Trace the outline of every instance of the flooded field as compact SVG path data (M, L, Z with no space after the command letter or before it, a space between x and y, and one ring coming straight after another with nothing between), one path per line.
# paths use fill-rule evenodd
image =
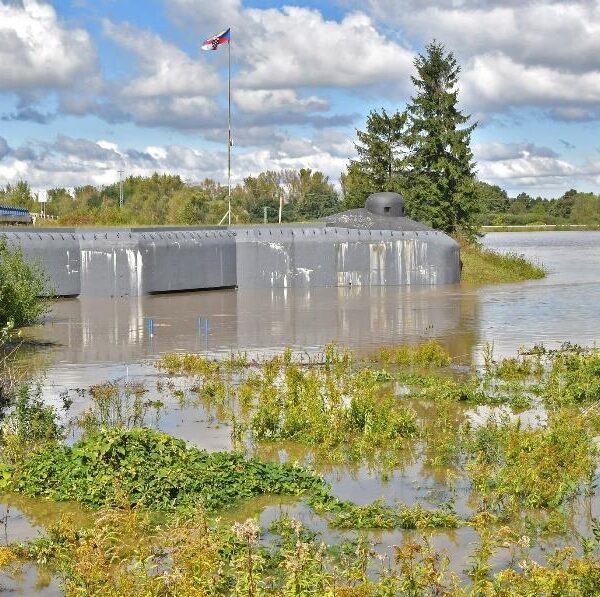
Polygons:
M58 409L72 444L81 435L81 415L92 405L91 386L113 381L118 388L138 386L148 405L141 414L145 424L210 451L236 448L235 426L245 418L236 396L219 401L198 390L196 377L169 373L154 366L157 359L170 352L192 352L223 359L231 353L245 352L251 360L266 361L289 346L298 360L320 359L323 348L329 342L353 352L356 358L366 357L384 346L436 341L448 351L453 365L443 374L460 381L471 363L483 364L493 346L494 359L515 355L519 348L542 344L553 349L565 342L590 346L600 341L600 311L595 307L600 295L600 232L488 233L483 242L495 250L520 253L543 264L549 272L546 280L481 288L361 288L255 291L218 291L149 296L132 299L73 299L58 301L45 324L25 331L32 344L23 348L22 365L38 372L43 400ZM450 503L459 517L473 517L481 504L459 460L443 460L450 438L445 436L444 421L475 427L505 412L533 428L546 423L546 403L535 399L525 403L502 405L452 404L421 400L407 403L423 432L403 444L386 466L382 458L354 457L342 446L326 453L304 442L274 441L245 442L248 453L273 462L297 462L311 466L324 477L335 497L361 506L380 500L385 506L423 504L427 509ZM224 518L233 521L257 515L265 529L284 512L299 520L331 543L358 536L357 531L334 528L327 518L299 498L260 496L224 512ZM537 538L531 554L541 562L554 547L572 542L577 533L588 533L595 518L600 515L600 500L595 487L565 506L555 527L532 516L528 527ZM5 542L31 540L67 509L85 526L87 514L78 507L9 495L0 498ZM480 535L473 526L438 529L430 535L432 547L450 554L450 569L463 578ZM55 578L37 580L34 570L25 571L22 581L0 581L26 594L38 590L43 594L61 594ZM386 555L417 531L395 529L368 531L377 551ZM506 550L492 561L494 571L510 564L515 553ZM383 390L401 396L406 383L395 378ZM229 382L236 389L245 379L234 374Z

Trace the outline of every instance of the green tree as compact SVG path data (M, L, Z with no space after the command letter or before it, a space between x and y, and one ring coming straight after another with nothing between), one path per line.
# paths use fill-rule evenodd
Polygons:
M561 197L554 201L550 208L550 213L555 216L567 220L570 218L572 209L578 192L574 189L570 189L564 193Z
M458 87L460 68L452 52L447 52L443 44L434 41L427 46L425 55L419 55L414 62L418 75L411 78L417 90L408 108L410 121L408 140L410 147L409 161L411 170L411 180L410 191L407 195L407 209L410 215L448 233L462 233L471 238L476 234L477 217L479 209L475 184L475 165L470 145L471 135L477 123L466 125L471 117L458 110Z
M328 178L325 174L319 171L314 171L308 168L302 168L296 173L291 182L292 189L294 189L296 197L293 203L296 216L300 219L316 219L334 213L339 206L339 198Z
M344 209L351 209L364 207L367 197L378 190L357 162L350 162L346 172L341 174L340 178L340 182L342 194L342 204Z
M578 193L574 196L574 200L570 215L570 221L575 224L594 225L600 224L600 198L592 193Z
M480 223L484 225L499 222L498 216L503 215L508 208L509 200L506 191L495 185L491 185L482 181L476 181L475 186L478 199L478 203L480 207Z
M407 113L398 111L390 115L383 107L380 112L372 110L367 118L365 131L357 130L357 139L355 146L359 158L351 161L346 172L341 181L343 190L344 206L348 208L363 207L369 194L380 191L390 191L403 192L406 182L406 155Z
M75 207L74 197L64 188L56 188L48 191L48 196L47 213L54 216L61 217L72 212Z
M8 205L12 206L25 208L31 210L35 207L35 200L28 183L24 181L19 181L14 185L7 184L5 188L0 190L0 204Z

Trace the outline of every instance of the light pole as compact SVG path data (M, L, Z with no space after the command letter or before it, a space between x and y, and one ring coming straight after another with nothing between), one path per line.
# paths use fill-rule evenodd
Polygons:
M119 206L122 210L123 206L123 185L122 176L124 172L123 170L118 170L119 176Z

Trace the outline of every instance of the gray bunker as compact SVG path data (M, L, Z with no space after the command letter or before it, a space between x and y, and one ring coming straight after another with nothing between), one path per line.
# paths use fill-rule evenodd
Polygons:
M405 217L403 197L394 193L376 193L368 198L365 208L342 212L313 223L277 226L255 226L223 228L39 229L6 229L2 232L10 246L21 248L26 258L39 261L49 277L53 291L59 296L136 296L153 293L238 287L245 288L352 286L397 286L451 284L460 281L459 246L449 236Z

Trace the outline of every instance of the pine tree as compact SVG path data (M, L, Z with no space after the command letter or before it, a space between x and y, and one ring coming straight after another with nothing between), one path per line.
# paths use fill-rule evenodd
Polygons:
M406 135L407 113L398 111L390 116L383 108L381 112L371 111L368 117L365 131L357 131L357 141L355 145L359 158L350 163L344 183L352 192L346 196L346 203L352 207L363 207L366 197L371 193L381 191L394 191L398 192L402 190L404 181L406 144Z
M407 197L407 208L411 216L448 233L462 233L469 237L475 236L478 205L475 183L475 165L470 147L471 134L477 123L465 126L471 118L458 110L458 82L460 67L452 52L446 52L444 45L434 41L427 46L425 55L418 56L415 60L417 76L411 78L417 91L408 108L410 120L408 137L410 146L409 162L411 171L410 190Z

